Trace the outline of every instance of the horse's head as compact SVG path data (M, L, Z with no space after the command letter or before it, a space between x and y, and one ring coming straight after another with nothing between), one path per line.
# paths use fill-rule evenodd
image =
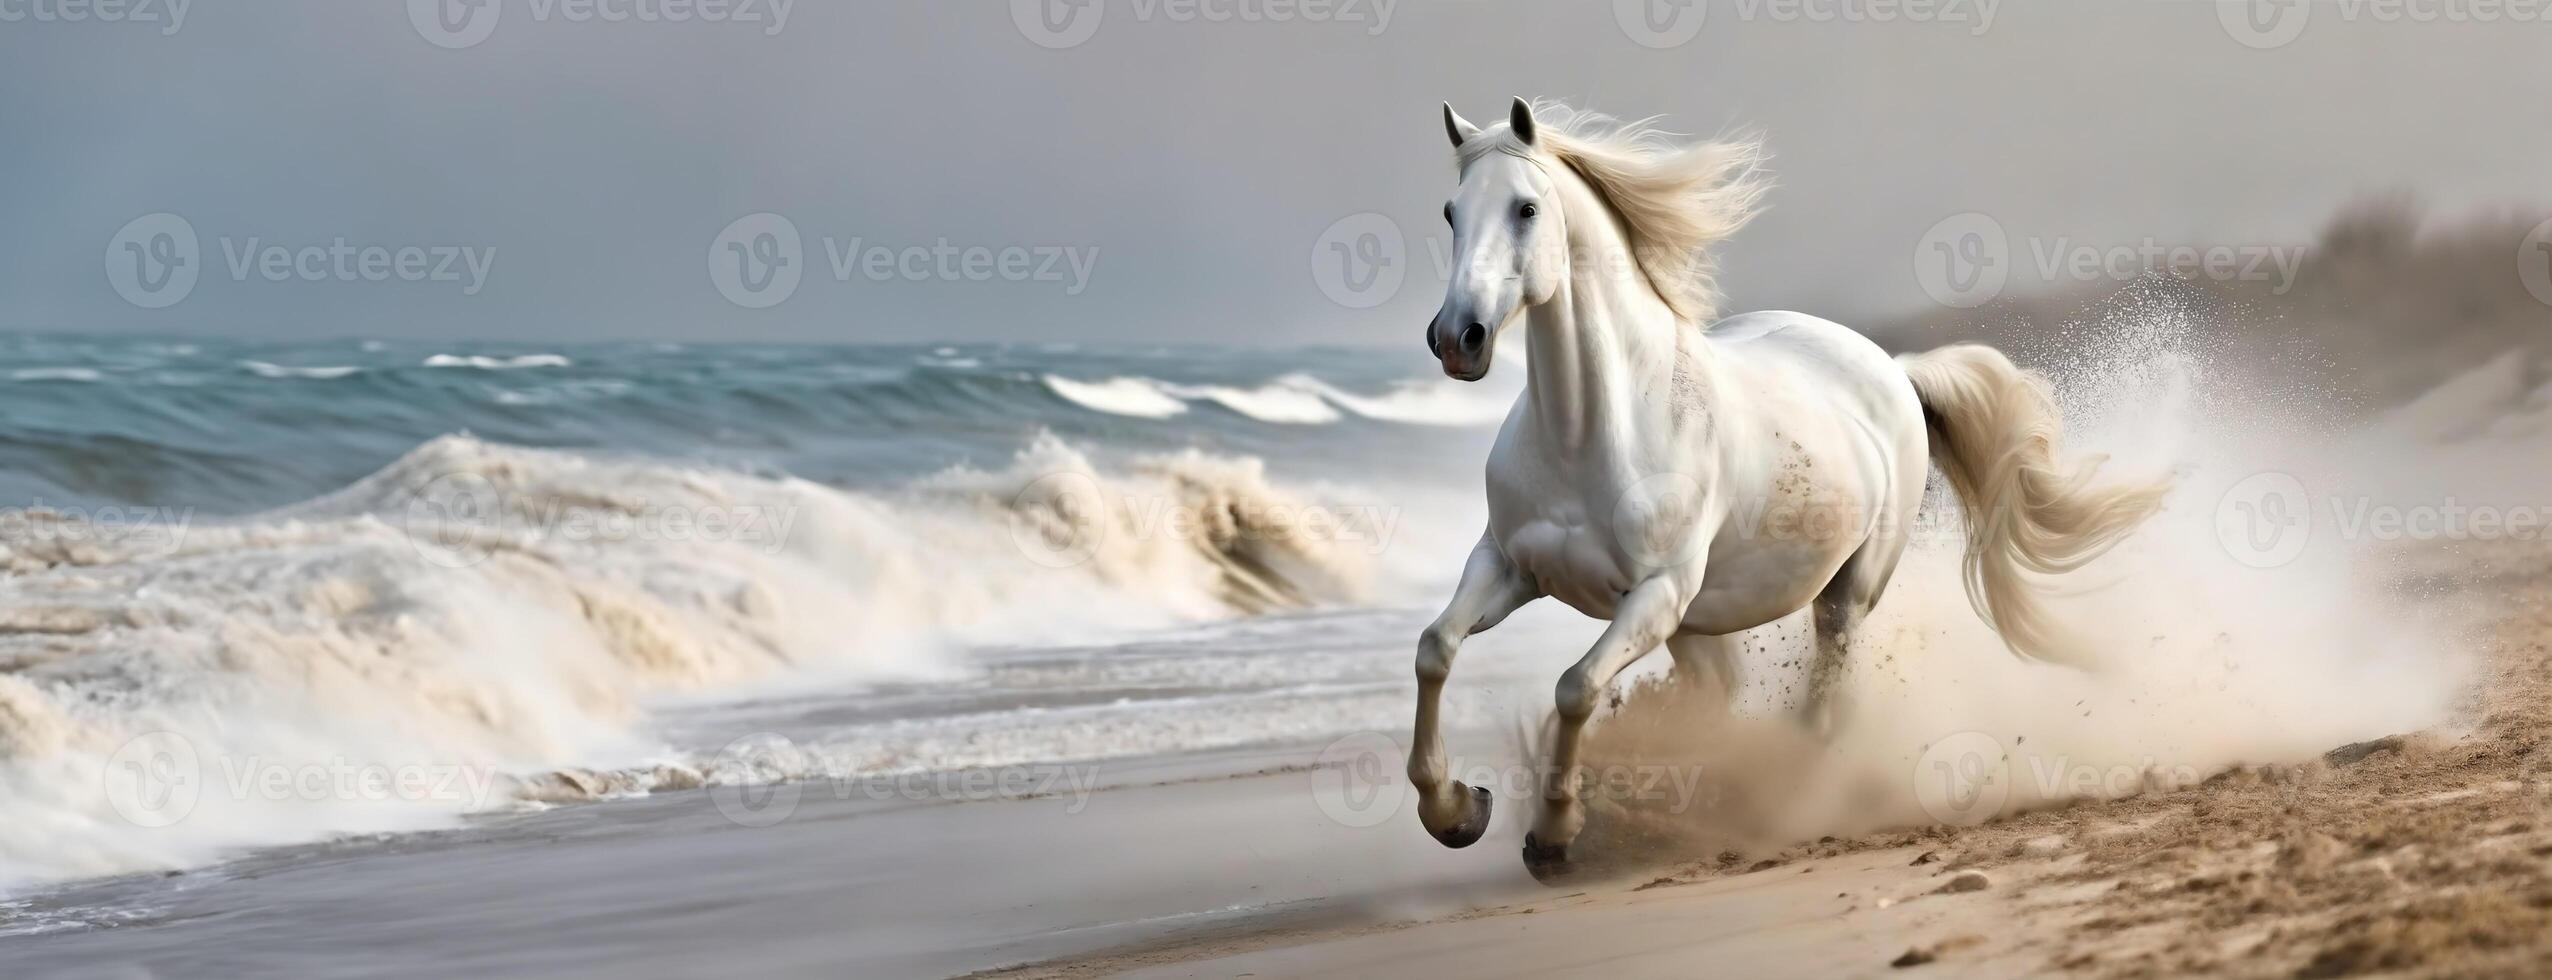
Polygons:
M1506 130L1488 134L1460 117L1448 103L1442 110L1447 131L1457 149L1481 140L1495 141L1472 147L1444 213L1453 233L1453 265L1446 299L1425 333L1427 346L1449 377L1476 382L1488 373L1498 334L1531 307L1550 300L1568 275L1566 220L1552 175L1543 167L1532 108L1520 98L1514 102Z
M1613 291L1600 304L1622 316L1705 325L1715 314L1717 297L1708 249L1751 221L1768 186L1761 139L1748 133L1688 144L1645 120L1624 121L1550 102L1537 107L1518 98L1505 126L1483 131L1444 106L1444 121L1460 166L1460 182L1444 210L1454 236L1448 293L1425 338L1447 375L1467 382L1486 376L1499 332L1536 306L1554 301L1565 282L1577 290L1575 302L1592 302L1588 289Z

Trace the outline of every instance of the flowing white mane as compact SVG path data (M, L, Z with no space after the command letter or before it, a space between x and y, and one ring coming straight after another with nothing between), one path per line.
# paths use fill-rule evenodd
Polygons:
M1547 100L1532 102L1536 133L1533 146L1523 145L1504 122L1488 128L1456 149L1459 167L1494 152L1558 160L1589 183L1621 219L1638 266L1654 290L1680 317L1700 325L1714 319L1719 298L1709 247L1737 232L1757 214L1772 181L1761 167L1767 157L1760 136L1751 133L1686 145L1655 125L1656 117L1629 121Z

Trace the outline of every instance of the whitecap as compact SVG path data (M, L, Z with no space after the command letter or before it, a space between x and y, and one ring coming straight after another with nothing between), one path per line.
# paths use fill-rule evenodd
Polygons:
M1457 427L1491 425L1504 418L1515 397L1512 387L1463 386L1450 382L1406 381L1379 395L1358 395L1309 374L1293 373L1255 387L1179 384L1142 376L1121 376L1098 382L1077 381L1053 375L1042 376L1047 386L1060 396L1091 410L1136 417L1165 418L1185 412L1191 402L1209 402L1254 421L1283 425L1321 425L1339 422L1348 414L1375 421L1403 424Z
M1273 424L1303 425L1335 423L1343 417L1326 401L1318 390L1281 379L1277 382L1251 389L1216 386L1170 386L1165 389L1174 396L1209 401L1249 418Z
M423 366L431 368L468 368L498 370L572 366L572 361L563 355L543 353L501 358L478 355L437 354L425 359Z
M96 382L102 380L102 375L94 369L77 367L39 367L14 370L10 375L12 380L23 381L47 381Z
M1123 416L1159 419L1182 414L1189 409L1184 402L1165 391L1159 382L1140 377L1119 377L1100 382L1082 382L1050 374L1042 376L1043 383L1056 395L1090 410Z
M1514 402L1514 393L1510 388L1467 385L1457 382L1420 380L1403 382L1382 395L1364 396L1341 390L1317 378L1298 374L1280 380L1312 391L1352 413L1372 420L1417 425L1450 426L1477 426L1494 424L1503 420Z
M362 372L363 368L356 366L324 366L306 367L277 365L272 363L253 360L239 361L240 366L262 377L274 379L284 379L291 378L325 380L341 378Z

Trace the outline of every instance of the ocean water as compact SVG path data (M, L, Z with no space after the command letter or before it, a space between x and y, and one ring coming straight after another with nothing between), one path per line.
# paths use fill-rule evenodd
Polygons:
M1521 372L1458 386L1412 352L278 344L13 338L0 373L10 482L0 519L0 959L29 975L94 976L97 963L150 963L148 975L623 975L631 962L692 974L768 953L774 975L940 975L1102 948L1224 915L1414 908L1520 876L1511 860L1429 845L1389 794L1408 723L1411 648L1481 527L1480 464ZM2546 364L2518 353L2487 363L2355 431L2322 432L2266 421L2309 400L2214 382L2166 317L2141 319L2055 373L2072 446L2184 481L2172 507L2065 603L2120 642L2116 671L2082 676L2014 661L1966 605L1955 524L1912 552L1860 642L1854 749L1807 770L1740 738L1668 739L1666 764L1734 774L1735 799L1796 793L1800 813L1919 821L1902 778L1943 732L2025 732L2031 750L2129 767L2307 757L2331 744L2437 725L2464 682L2457 640L2393 593L2394 543L2322 504L2540 512L2541 455L2522 451L2552 426ZM1530 813L1512 754L1548 707L1552 680L1598 631L1556 603L1539 603L1466 645L1446 703L1455 771L1502 794L1508 831ZM1754 632L1737 707L1786 739L1803 623ZM2264 480L2303 522L2269 529L2310 549L2262 568L2255 522L2231 521ZM1020 805L934 806L1022 795Z
M482 815L711 786L985 770L1311 740L1405 724L1408 640L1433 611L1479 526L1478 464L1516 389L1441 380L1420 354L986 346L848 347L306 343L0 337L0 888L204 865L267 846L446 827Z

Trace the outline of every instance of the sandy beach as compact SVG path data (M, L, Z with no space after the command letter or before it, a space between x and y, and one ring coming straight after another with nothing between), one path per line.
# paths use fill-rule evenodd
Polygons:
M759 828L737 823L708 791L676 793L485 820L461 830L270 851L194 872L121 876L13 901L6 957L10 976L700 976L750 963L753 976L943 976L1115 950L1223 929L1246 934L1420 920L1537 895L1540 889L1511 862L1409 846L1413 826L1352 830L1328 818L1315 803L1308 750L1272 750L1109 765L1089 795L967 803L881 801L807 782L787 818Z
M1977 826L1883 830L1683 860L1620 852L1555 887L1534 882L1516 862L1510 826L1467 851L1437 848L1407 814L1345 811L1337 742L1208 753L1100 765L1088 783L1022 799L908 800L814 780L789 784L784 813L765 822L776 798L705 789L483 818L457 830L269 850L200 870L86 881L10 902L9 975L20 977L337 976L698 976L749 966L751 976L1687 976L1703 966L1737 975L2163 976L2203 970L2238 975L2527 975L2552 952L2552 772L2540 744L2552 682L2552 568L2539 555L2503 550L2435 558L2463 593L2496 596L2482 616L2492 681L2462 726L2342 747L2319 757L2229 768L2192 787L2018 813Z
M1518 880L1508 894L1446 915L1378 915L1326 927L1264 916L991 974L1016 977L1611 976L1888 976L1892 975L2157 977L2205 973L2238 976L2537 976L2552 953L2552 752L2541 735L2552 717L2552 569L2538 551L2501 548L2427 555L2435 584L2491 597L2478 615L2487 650L2486 683L2456 726L2334 747L2317 757L2228 768L2187 789L2058 806L1964 829L1940 826L1797 843L1765 854L1726 853L1711 861L1617 868L1605 877L1537 890Z

